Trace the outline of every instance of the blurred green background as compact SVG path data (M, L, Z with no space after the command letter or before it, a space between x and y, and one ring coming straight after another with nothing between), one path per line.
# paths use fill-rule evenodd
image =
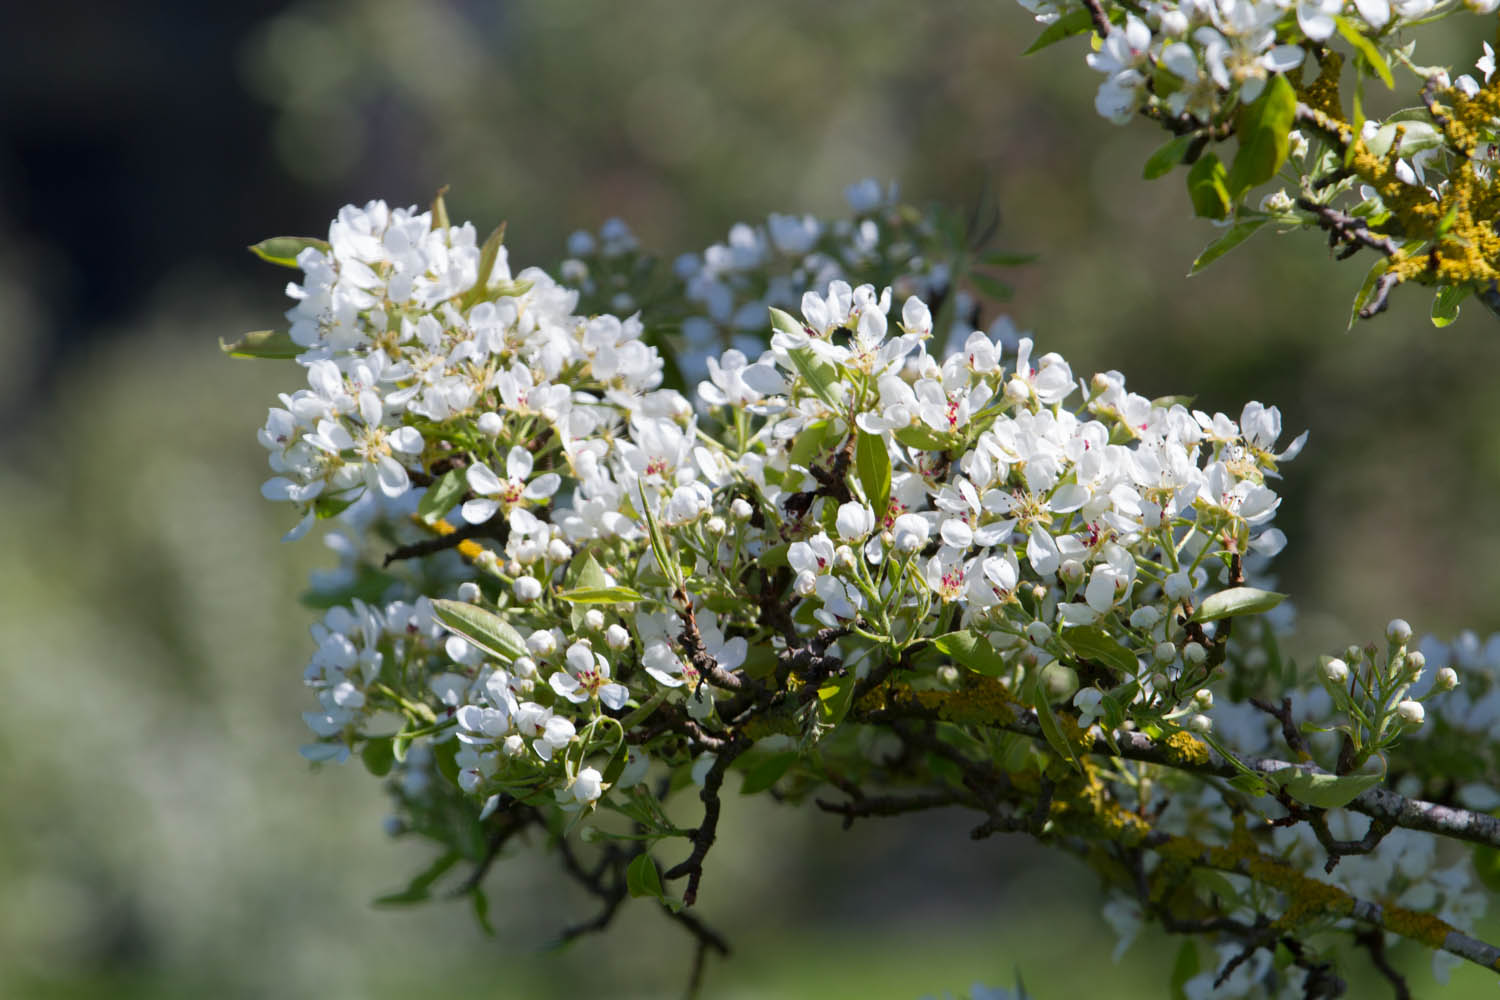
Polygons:
M1500 627L1500 435L1495 432L1500 326L1476 308L1435 332L1422 293L1398 293L1390 313L1345 332L1362 265L1334 265L1316 237L1263 235L1191 281L1183 276L1213 229L1191 218L1179 175L1146 184L1139 168L1160 137L1098 119L1080 44L1020 56L1039 28L1012 2L446 2L299 2L213 12L178 2L125 13L101 2L29 6L0 40L0 448L0 636L0 996L672 996L684 984L691 953L678 930L640 904L609 935L546 952L558 928L593 911L555 877L541 852L508 858L491 880L497 938L484 937L460 903L393 912L368 905L429 860L424 847L384 836L380 786L351 766L313 774L298 756L309 613L296 602L308 570L333 562L315 541L278 546L288 515L259 498L265 455L253 436L276 392L296 387L293 368L225 361L216 338L279 323L287 274L255 262L242 247L268 235L321 233L340 204L376 198L423 204L445 183L454 219L508 220L512 263L555 263L569 231L622 215L649 247L670 255L719 241L732 223L779 211L842 212L842 187L864 176L899 180L908 200L974 203L989 190L1003 209L1002 246L1040 253L1004 309L1081 373L1118 367L1147 396L1184 391L1235 416L1247 398L1280 404L1289 434L1311 428L1308 450L1286 470L1281 579L1299 604L1301 653L1372 639L1394 614L1437 634ZM738 949L709 970L707 996L909 997L1012 983L1018 967L1038 998L1160 996L1176 944L1148 934L1116 968L1089 873L1018 838L970 843L966 817L944 813L843 833L833 818L731 799L700 907ZM1477 19L1455 25L1444 50L1472 60ZM1418 995L1435 989L1413 955ZM1478 991L1494 977L1459 974Z

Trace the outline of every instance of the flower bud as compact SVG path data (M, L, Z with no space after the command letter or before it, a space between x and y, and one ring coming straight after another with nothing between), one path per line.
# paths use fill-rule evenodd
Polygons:
M1201 709L1206 710L1212 707L1214 699L1212 691L1206 688L1202 688L1195 692L1193 698L1196 705Z
M584 623L586 628L592 631L599 631L603 629L605 624L605 620L603 612L596 608L592 608L585 612Z
M953 686L957 685L959 678L959 672L957 668L950 664L945 664L937 668L936 672L939 680L943 683L949 686Z
M835 564L839 567L846 570L852 570L856 568L857 564L857 558L852 548L847 545L839 545L835 551Z
M605 631L605 641L611 650L620 651L628 647L630 643L630 633L621 625L616 623L610 625Z
M1396 644L1405 644L1411 638L1412 632L1410 625L1404 620L1398 618L1393 620L1387 625L1386 634L1389 641Z
M1033 621L1026 628L1027 639L1032 643L1043 647L1051 636L1051 630L1045 623L1038 621Z
M799 595L805 597L810 596L815 592L817 575L809 570L803 570L798 575L794 583L795 592Z
M1409 672L1413 679L1419 677L1424 669L1426 664L1425 655L1419 651L1411 651L1406 656L1406 661Z
M1407 699L1397 703L1396 712L1402 722L1408 725L1417 726L1421 725L1425 719L1425 710L1421 702L1413 699Z
M1065 559L1061 564L1059 570L1059 576L1067 585L1074 585L1080 582L1084 575L1084 565L1077 559Z
M1157 624L1161 616L1160 612L1154 605L1144 605L1135 609L1130 616L1129 621L1131 626L1138 629L1149 630Z
M896 550L903 553L917 552L926 545L930 534L930 527L926 519L916 514L906 513L896 518L892 528L893 543Z
M503 420L497 412L485 412L477 418L477 427L480 432L490 437L496 437L503 428Z
M1005 396L1008 401L1015 404L1023 403L1029 400L1031 395L1031 388L1022 378L1014 377L1007 382L1005 389Z
M535 656L546 657L557 651L557 641L550 631L539 629L531 633L526 640L527 647Z
M1188 573L1179 571L1167 576L1163 585L1166 596L1173 601L1177 601L1189 595L1193 589Z
M731 515L735 520L743 522L749 520L753 513L753 508L744 498L737 498L730 504L730 511Z
M1434 681L1434 687L1441 692L1451 691L1459 685L1459 679L1455 670L1451 667L1443 667L1438 671Z
M518 600L528 603L536 600L541 597L543 589L541 583L533 577L527 576L521 576L514 581L513 590Z
M480 589L477 584L471 581L465 581L458 586L457 593L458 599L463 602L472 603L478 601L481 595Z
M705 525L705 530L712 536L716 537L724 535L727 530L727 524L722 516L714 515L708 519Z
M1177 655L1177 647L1171 642L1164 641L1156 644L1153 651L1153 655L1155 660L1162 663L1168 663L1174 660Z
M527 656L523 656L515 659L511 667L511 671L516 677L525 678L529 678L534 677L537 673L537 666L534 660Z
M1211 732L1213 727L1212 719L1207 715L1199 713L1192 715L1188 721L1188 728L1196 733L1206 734Z
M1183 656L1186 663L1196 666L1205 662L1207 655L1207 651L1203 645L1195 641L1190 641L1183 647Z
M546 551L548 559L553 562L560 563L568 561L572 556L572 549L562 538L554 538L548 543Z
M1349 675L1349 667L1344 660L1337 658L1331 658L1322 664L1322 673L1329 683L1336 685L1341 685L1347 682Z

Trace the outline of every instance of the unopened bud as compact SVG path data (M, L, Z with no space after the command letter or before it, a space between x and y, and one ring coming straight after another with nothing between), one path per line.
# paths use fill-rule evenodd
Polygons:
M1412 632L1410 625L1403 619L1398 618L1393 620L1387 625L1386 632L1387 638L1394 644L1404 644L1410 639Z
M610 625L605 632L605 640L610 649L617 651L625 649L630 643L630 633L621 625L616 623Z
M730 512L732 517L738 521L745 521L749 520L753 513L753 508L744 498L737 498L730 504Z
M1040 646L1045 645L1051 634L1051 630L1045 623L1038 621L1033 621L1026 628L1026 636L1031 643Z
M957 668L950 664L945 664L937 668L937 675L940 681L946 685L953 686L957 684L959 679L959 672Z
M712 536L721 536L727 532L727 525L725 521L722 517L716 515L708 519L705 525L706 531Z
M1185 662L1194 666L1202 664L1206 660L1207 652L1204 646L1196 641L1186 643L1183 649L1183 655Z
M1155 660L1159 662L1166 663L1173 661L1177 655L1177 649L1175 645L1170 642L1163 641L1159 643L1154 647L1153 654Z
M605 624L605 620L603 612L596 608L591 608L585 614L584 621L586 628L592 631L598 631L603 629Z
M1191 581L1187 573L1179 571L1167 576L1163 585L1166 596L1173 601L1178 601L1190 594L1192 590Z
M1417 726L1422 724L1425 719L1425 710L1421 702L1413 699L1406 699L1397 704L1396 711L1402 722L1408 725Z
M513 590L518 600L529 603L540 598L543 589L541 583L533 577L527 576L521 576L514 581Z
M1206 688L1202 688L1195 692L1193 699L1196 705L1201 709L1206 710L1212 707L1214 699L1213 692Z
M1349 674L1349 667L1344 660L1337 658L1331 658L1322 664L1323 675L1331 684L1341 685L1348 681Z
M1084 565L1077 559L1067 559L1062 562L1059 569L1059 576L1066 584L1073 585L1079 583L1084 575Z
M1188 722L1188 728L1195 732L1205 734L1210 733L1213 726L1212 719L1207 715L1199 713L1191 716Z
M1434 680L1434 687L1439 691L1445 692L1455 689L1459 684L1459 679L1455 670L1451 667L1444 667L1439 670Z
M470 603L478 601L481 594L480 589L477 584L471 581L467 581L460 584L457 590L458 599L463 602Z

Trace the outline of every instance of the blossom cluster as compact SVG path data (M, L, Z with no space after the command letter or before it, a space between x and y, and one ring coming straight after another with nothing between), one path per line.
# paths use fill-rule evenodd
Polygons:
M1073 732L1047 730L1054 754L1070 757L1074 740L1181 734L1256 755L1276 738L1274 719L1228 696L1226 663L1237 658L1250 676L1282 596L1269 590L1268 565L1288 541L1275 525L1280 469L1303 449L1306 433L1285 442L1280 411L1253 401L1233 416L1132 392L1118 371L1078 378L1069 362L1026 338L969 329L943 352L932 305L920 295L835 278L797 293L780 257L800 257L798 281L849 265L843 258L813 269L811 242L851 230L773 216L764 234L743 226L743 260L712 249L684 275L678 312L749 334L748 305L763 313L770 339L712 353L692 397L669 385L647 314L584 313L577 292L535 267L513 274L498 234L481 243L471 225L449 226L440 203L428 212L376 203L342 209L325 240L300 240L288 338L308 386L282 395L260 433L273 473L262 492L300 512L294 538L325 517L342 566L317 578L311 597L325 608L304 679L315 697L304 754L317 762L359 757L373 774L389 775L400 813L394 826L453 844L468 836L451 816L482 822L515 803L559 813L571 824L608 829L605 809L624 813L652 839L686 835L665 819L658 797L695 783L708 800L740 753L788 769L795 759L839 759L856 770L873 766L871 744L843 737L857 724L856 690L890 677L920 693L961 693L980 678L1043 719L1066 713ZM1321 689L1295 694L1297 716L1350 739L1364 761L1424 753L1412 732L1491 724L1495 670L1468 671L1433 727L1423 702L1458 685L1461 674L1411 648L1406 623L1392 623L1386 656L1356 648L1322 662ZM1094 787L1153 811L1163 829L1228 844L1232 810L1216 784L1106 772ZM1442 911L1461 927L1479 914L1467 863L1443 861L1440 900L1412 897L1420 880L1399 839L1344 871L1347 890ZM637 253L629 229L618 223L587 247L576 237L564 275L595 282ZM1304 824L1270 842L1281 856L1310 872L1321 860ZM1477 803L1496 776L1483 767L1465 793ZM1046 770L1040 749L1006 767ZM1129 908L1116 899L1105 914L1128 925ZM1318 755L1337 753L1330 738L1312 737ZM881 255L911 264L906 246Z

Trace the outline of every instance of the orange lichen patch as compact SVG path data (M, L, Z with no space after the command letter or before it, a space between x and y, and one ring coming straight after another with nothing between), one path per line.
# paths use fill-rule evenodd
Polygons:
M1304 103L1313 109L1335 118L1341 114L1341 105L1339 89L1339 79L1344 60L1342 54L1330 49L1319 49L1318 53L1319 75L1311 84L1297 89L1297 93Z
M974 675L958 690L914 690L909 685L895 684L873 691L860 702L861 709L868 710L904 702L913 703L943 720L962 725L1006 725L1016 721L1018 703L1007 689L993 678Z
M442 538L454 533L457 529L445 520L440 518L428 524L417 515L412 515L412 520L422 526L427 528ZM466 558L472 561L478 559L485 550L480 544L470 539L466 539L458 543L457 550Z

